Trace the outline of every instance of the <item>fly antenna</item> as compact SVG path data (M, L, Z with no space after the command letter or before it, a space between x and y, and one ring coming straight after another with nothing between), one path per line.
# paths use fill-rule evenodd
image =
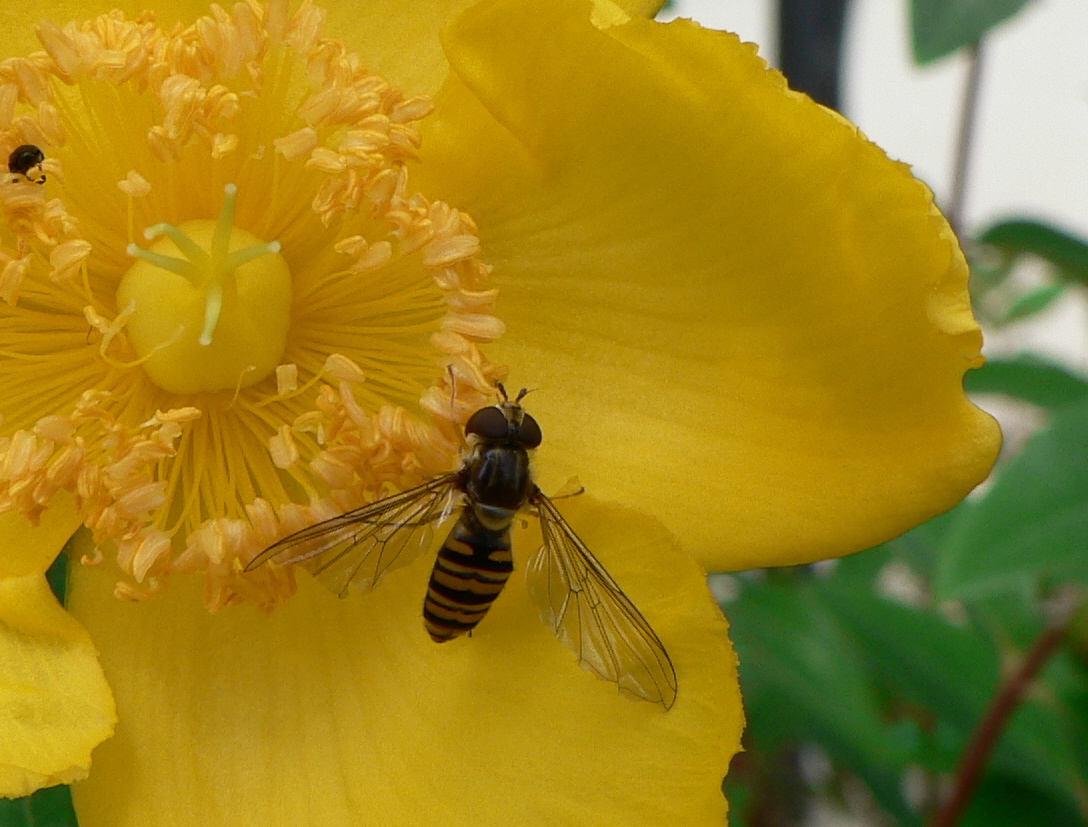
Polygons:
M500 382L496 382L496 386L502 398L503 402L508 402L509 398L504 385Z
M515 399L515 403L520 403L522 399L526 397L530 393L537 391L540 388L535 388L531 389L527 388L522 388Z

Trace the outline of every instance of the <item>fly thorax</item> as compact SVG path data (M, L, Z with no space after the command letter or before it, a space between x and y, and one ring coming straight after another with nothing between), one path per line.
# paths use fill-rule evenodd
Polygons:
M500 443L486 443L476 447L465 468L465 491L474 506L482 506L513 513L524 505L529 493L531 484L528 452L519 446ZM482 515L481 522L487 523Z

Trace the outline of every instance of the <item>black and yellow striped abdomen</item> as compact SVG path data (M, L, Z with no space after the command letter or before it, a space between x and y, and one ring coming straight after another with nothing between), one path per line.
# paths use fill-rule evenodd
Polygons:
M447 641L471 631L481 620L503 588L513 569L509 527L493 530L483 527L473 515L467 507L439 551L431 576L423 611L425 628L436 642Z

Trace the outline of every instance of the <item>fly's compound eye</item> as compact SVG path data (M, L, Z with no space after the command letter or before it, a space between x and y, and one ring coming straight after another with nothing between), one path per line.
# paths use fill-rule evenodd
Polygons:
M542 433L539 425L535 419L529 414L524 414L520 425L517 432L518 441L526 448L535 448L539 446L542 440Z
M465 432L469 435L474 435L486 440L501 440L510 437L510 424L500 407L492 406L478 410L470 417L465 426Z

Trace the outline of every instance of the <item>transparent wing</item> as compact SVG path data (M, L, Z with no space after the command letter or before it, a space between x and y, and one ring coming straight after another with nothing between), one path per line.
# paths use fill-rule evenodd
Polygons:
M437 524L452 513L460 498L459 479L456 474L450 474L316 524L285 537L263 551L245 567L249 572L269 560L282 564L300 564L311 572L317 580L343 598L352 586L363 592L373 589L389 571L408 564L430 546Z
M674 668L663 645L649 624L617 584L565 521L552 501L537 489L531 498L540 518L543 544L527 564L527 587L541 609L543 618L557 636L577 654L581 664L641 699L671 707L677 694L677 680Z

